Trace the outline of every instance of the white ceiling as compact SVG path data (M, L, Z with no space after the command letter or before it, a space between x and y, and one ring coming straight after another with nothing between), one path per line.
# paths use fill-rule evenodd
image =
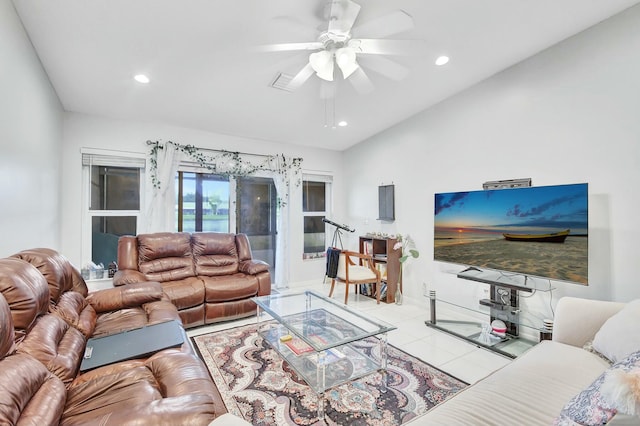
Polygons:
M325 102L320 99L320 81L315 75L295 93L277 90L269 86L279 72L294 74L307 62L308 52L263 53L255 47L270 43L314 41L323 22L324 0L13 0L18 13L65 110L118 118L157 122L258 139L343 150L492 75L635 4L637 0L356 0L362 7L357 24L401 8L414 18L415 29L390 38L425 40L425 49L414 56L397 56L392 58L410 69L409 76L397 82L368 71L375 88L371 94L361 95L346 81L336 82L335 119L348 121L348 127L332 129L333 115L325 116ZM152 80L146 87L131 79L136 73L146 73ZM451 56L450 64L438 68L432 63L439 54Z

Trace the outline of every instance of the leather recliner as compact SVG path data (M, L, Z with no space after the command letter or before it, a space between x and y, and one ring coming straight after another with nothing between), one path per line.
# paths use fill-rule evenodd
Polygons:
M68 310L50 309L50 285L36 267L21 258L0 259L0 390L0 424L23 424L64 425L97 424L112 425L131 424L142 425L207 424L226 411L220 395L202 362L191 353L180 349L169 349L158 352L147 358L115 363L78 375L78 369L86 346L85 326L93 308L89 302L79 311L81 315L65 318ZM113 308L117 303L117 297L110 302ZM79 293L68 290L62 293ZM105 296L102 303L108 303Z
M156 282L148 282L125 288L106 289L89 294L85 281L80 274L63 255L52 249L46 248L35 248L22 251L11 256L25 261L36 267L48 284L50 296L48 310L57 314L83 333L85 337L94 337L140 327L160 322L180 319L177 310L164 293L161 285Z
M115 286L120 286L149 281L160 282L164 291L178 310L184 326L191 327L249 316L255 313L257 305L250 299L255 296L269 295L271 291L271 281L268 263L253 259L248 237L244 234L212 233L156 233L120 237L118 245L118 259L119 271L115 274L113 282Z

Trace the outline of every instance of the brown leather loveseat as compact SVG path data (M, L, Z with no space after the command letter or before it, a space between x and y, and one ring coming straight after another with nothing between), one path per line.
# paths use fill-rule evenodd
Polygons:
M0 424L67 425L93 424L110 425L171 425L182 424L205 425L226 412L219 393L202 362L194 355L188 341L180 348L161 350L145 358L119 362L81 373L79 369L85 350L87 339L97 334L107 334L166 320L178 320L177 310L166 298L158 283L146 283L136 286L103 290L89 294L80 275L63 256L50 249L32 249L0 260Z
M113 284L118 286L149 281L160 282L164 291L178 310L184 326L191 327L249 316L256 312L256 304L250 299L255 296L268 295L271 291L271 281L268 263L253 259L249 242L246 234L212 233L195 233L178 232L174 233L156 233L120 237L118 245L118 271L114 277Z

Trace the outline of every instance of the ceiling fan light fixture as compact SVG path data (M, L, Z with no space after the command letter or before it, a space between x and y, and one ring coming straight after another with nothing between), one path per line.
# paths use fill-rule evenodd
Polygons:
M342 47L344 48L337 49L335 53L336 62L341 70L343 75L343 78L346 79L354 72L359 68L359 66L356 60L356 53L354 49L350 47Z
M316 52L309 55L309 63L319 78L328 81L333 81L334 66L333 57L332 53L326 50L321 50L323 51Z

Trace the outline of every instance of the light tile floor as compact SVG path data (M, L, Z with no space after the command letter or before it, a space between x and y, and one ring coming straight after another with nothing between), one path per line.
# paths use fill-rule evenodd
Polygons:
M377 305L375 299L351 293L349 297L349 306L369 313L384 321L394 325L398 328L388 334L388 339L391 344L468 383L474 383L509 363L511 359L479 347L443 332L426 326L424 321L429 318L428 299L406 301L401 305L381 303ZM255 322L255 317L209 325L188 330L188 336L193 336L234 327ZM316 285L302 286L292 286L287 292L296 292L311 289L327 295L331 286L320 282ZM337 287L333 299L344 302L344 287Z

